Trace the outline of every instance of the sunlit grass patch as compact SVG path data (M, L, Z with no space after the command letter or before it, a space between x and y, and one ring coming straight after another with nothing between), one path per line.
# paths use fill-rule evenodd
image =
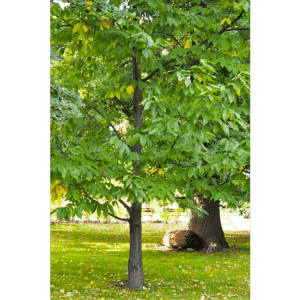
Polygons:
M51 299L166 299L201 299L204 295L204 299L250 299L250 239L249 232L229 232L224 233L231 247L215 254L179 252L166 252L157 250L157 246L161 243L164 232L172 228L183 229L184 226L159 224L143 225L143 260L145 280L147 287L136 291L130 291L125 288L127 276L127 266L129 254L129 232L128 225L106 224L77 224L56 224L51 227Z

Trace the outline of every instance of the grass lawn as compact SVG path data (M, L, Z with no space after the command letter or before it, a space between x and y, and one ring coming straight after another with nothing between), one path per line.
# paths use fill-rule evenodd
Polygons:
M135 291L130 291L124 288L124 283L127 278L127 266L129 254L129 224L102 224L58 223L51 226L51 299L103 299L223 299L250 299L250 237L249 232L224 232L231 248L215 254L179 252L166 252L158 250L154 247L161 243L164 232L170 229L184 229L185 226L160 224L143 225L143 255L144 277L148 287Z

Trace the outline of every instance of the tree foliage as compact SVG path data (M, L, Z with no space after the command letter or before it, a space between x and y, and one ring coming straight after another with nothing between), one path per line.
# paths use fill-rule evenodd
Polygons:
M70 4L62 9L56 2L51 4L51 179L54 184L58 179L66 190L67 206L57 210L59 217L68 219L72 216L81 216L83 211L102 213L106 216L113 213L113 207L123 199L128 203L139 202L147 203L154 199L167 203L177 201L181 207L197 210L189 199L200 192L213 199L219 199L230 207L236 207L249 198L249 42L249 1L196 1L114 0L110 1L97 0L93 1L66 1ZM135 127L133 97L138 89L142 92L143 124ZM134 145L141 145L141 153L134 151ZM140 167L138 175L132 171L135 165ZM134 72L134 63L138 65L139 75Z

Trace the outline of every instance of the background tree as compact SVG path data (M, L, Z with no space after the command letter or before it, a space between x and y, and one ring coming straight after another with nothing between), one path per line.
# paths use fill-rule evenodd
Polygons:
M66 190L67 206L56 209L57 217L68 219L76 215L80 217L83 211L94 212L129 222L130 232L130 252L128 268L128 288L138 288L144 285L141 245L141 205L155 199L165 204L176 202L183 208L189 208L201 214L206 211L192 203L193 195L203 193L205 197L235 206L244 201L249 189L249 180L244 171L249 160L249 129L246 116L250 113L242 108L247 107L249 98L249 44L242 35L234 33L248 29L239 27L248 23L249 1L213 1L140 1L109 1L98 0L94 1L67 1L70 5L62 9L55 3L51 3L51 42L53 63L51 69L52 88L51 157L51 180L54 185L58 181ZM129 218L115 216L113 207L120 204L128 210Z

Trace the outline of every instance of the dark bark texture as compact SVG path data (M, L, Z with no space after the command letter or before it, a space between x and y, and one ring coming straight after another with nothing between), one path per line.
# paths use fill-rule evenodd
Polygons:
M207 198L201 194L194 197L193 201L195 205L202 208L207 211L209 215L204 215L203 217L189 210L189 220L186 229L196 232L197 234L205 240L206 246L205 244L206 249L212 247L216 251L217 251L223 248L230 248L225 238L220 220L219 201L214 201Z
M139 288L145 285L144 281L143 270L142 258L141 239L141 233L142 229L141 222L141 213L142 207L140 203L134 203L131 208L130 222L130 252L128 266L128 287L134 289Z

